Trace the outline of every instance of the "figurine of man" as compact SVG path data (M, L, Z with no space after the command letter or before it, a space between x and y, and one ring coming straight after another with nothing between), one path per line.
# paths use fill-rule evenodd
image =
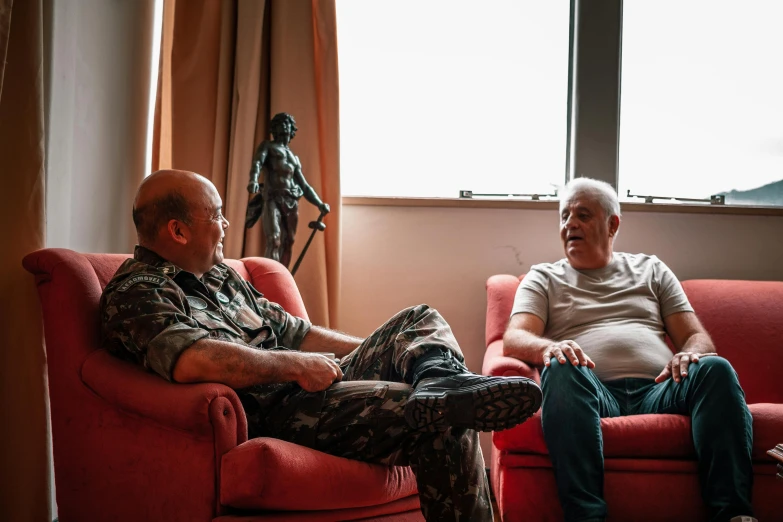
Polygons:
M265 257L276 260L288 267L291 260L291 253L298 222L298 201L302 196L319 209L323 216L330 211L330 206L322 201L311 186L305 180L299 159L289 148L289 144L298 129L292 115L285 113L278 113L271 119L270 128L273 139L263 141L258 147L254 155L247 189L250 194L261 192L249 203L246 227L250 228L258 217L258 208L261 207L261 219L266 242ZM263 168L265 172L263 184L259 185L259 174Z

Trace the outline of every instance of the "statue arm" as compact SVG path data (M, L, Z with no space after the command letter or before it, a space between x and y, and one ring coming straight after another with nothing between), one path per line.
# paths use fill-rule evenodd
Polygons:
M297 156L296 161L296 169L294 175L295 180L302 190L304 198L318 208L324 214L329 213L330 209L329 205L323 202L312 187L307 182L303 174L301 164Z
M254 155L252 160L248 190L252 194L258 192L259 188L258 182L261 170L268 153L268 141L263 141L258 147Z

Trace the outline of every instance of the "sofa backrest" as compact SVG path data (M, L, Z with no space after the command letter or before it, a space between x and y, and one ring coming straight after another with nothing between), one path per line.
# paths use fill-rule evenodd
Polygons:
M783 282L720 280L689 280L682 283L685 291L698 316L713 339L719 354L729 360L737 372L749 403L769 402L774 403L783 403L783 311ZM496 275L489 278L486 285L487 295L486 346L501 339L507 325L517 287L524 276Z
M43 249L27 255L23 261L24 268L35 275L44 316L47 353L50 363L57 361L58 369L68 369L72 375L77 374L83 361L90 352L100 347L100 321L98 307L102 290L128 255L122 254L84 254L65 249ZM307 313L293 278L285 267L273 260L262 258L247 258L242 260L225 260L227 264L248 280L270 300L278 303L290 313L308 319Z
M749 403L767 402L774 403L783 403L783 282L768 281L712 280L691 280L683 282L683 287L700 320L710 334L719 354L729 360L737 372Z

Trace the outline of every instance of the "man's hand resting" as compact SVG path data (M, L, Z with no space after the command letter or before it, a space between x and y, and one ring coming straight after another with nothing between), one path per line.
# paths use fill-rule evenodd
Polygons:
M577 343L571 340L567 340L553 343L547 347L543 355L544 365L548 367L551 363L550 361L552 357L556 357L561 364L565 364L568 359L573 366L586 366L591 369L595 367L595 363L588 357Z
M671 377L678 383L688 375L689 364L698 362L700 358L711 356L717 356L718 354L713 352L709 353L679 352L673 356L672 360L667 365L655 379L655 383L660 383Z
M298 365L296 381L300 387L309 392L316 392L324 390L335 382L341 381L343 374L338 364L332 359L321 354L300 352L300 356L297 361Z

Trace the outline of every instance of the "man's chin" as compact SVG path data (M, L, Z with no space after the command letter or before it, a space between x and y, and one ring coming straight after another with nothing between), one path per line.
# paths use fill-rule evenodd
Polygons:
M580 255L583 253L577 248L566 248L565 255L570 265L574 268L580 269L585 263L584 255Z
M566 257L571 261L575 261L582 257L583 252L579 245L567 244L564 250Z

